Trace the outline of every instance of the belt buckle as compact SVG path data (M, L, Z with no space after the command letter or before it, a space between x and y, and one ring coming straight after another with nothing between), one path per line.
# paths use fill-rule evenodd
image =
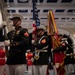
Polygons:
M35 52L35 54L34 59L38 60L40 58L39 53L40 52Z
M36 55L35 54L34 59L38 60L39 59L39 55Z

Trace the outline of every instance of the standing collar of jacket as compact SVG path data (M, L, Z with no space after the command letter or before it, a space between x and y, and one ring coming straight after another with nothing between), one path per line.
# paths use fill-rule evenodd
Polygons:
M16 30L18 30L23 27L19 26L16 28L14 29Z

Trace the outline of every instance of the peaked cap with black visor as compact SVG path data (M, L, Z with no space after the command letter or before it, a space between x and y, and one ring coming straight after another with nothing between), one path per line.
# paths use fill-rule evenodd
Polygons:
M21 18L19 17L14 17L9 20L13 20L11 21L18 19L16 20L21 20Z
M46 27L42 25L39 26L37 26L37 36L41 36L42 32L44 32L43 36L45 33Z
M23 16L19 14L13 14L13 18L10 18L10 20L13 20L11 21L16 20L18 21L13 25L13 26L20 20L24 19L23 18Z

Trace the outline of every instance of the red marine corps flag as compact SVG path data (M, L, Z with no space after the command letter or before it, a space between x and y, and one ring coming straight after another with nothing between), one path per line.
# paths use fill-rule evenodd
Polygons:
M63 66L64 56L65 58L64 52L60 53L60 51L59 46L61 45L60 38L58 36L58 31L56 25L56 23L54 19L54 15L52 11L49 11L48 14L48 35L51 35L52 45L52 47L53 51L52 50L53 56L52 55L53 59L53 62L56 68L57 74L58 75L65 75L65 70ZM56 49L59 49L59 51L57 52L53 52L56 51Z

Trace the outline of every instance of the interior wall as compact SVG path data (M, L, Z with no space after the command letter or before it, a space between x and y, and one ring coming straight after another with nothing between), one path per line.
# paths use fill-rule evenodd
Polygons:
M74 33L75 35L75 28L61 28L67 31L73 35L75 38Z

